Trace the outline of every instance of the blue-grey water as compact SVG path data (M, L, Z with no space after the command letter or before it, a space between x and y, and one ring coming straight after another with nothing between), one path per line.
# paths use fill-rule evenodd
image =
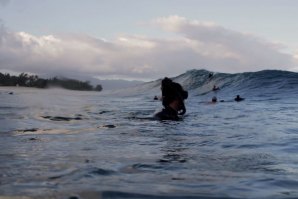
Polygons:
M186 102L187 114L179 121L159 121L151 119L154 113L162 108L161 102L153 100L154 95L160 95L159 80L125 91L109 92L85 92L56 89L44 89L0 87L0 198L154 198L263 198L267 199L278 198L298 198L298 78L297 73L286 74L282 72L266 71L262 73L253 73L232 75L218 74L211 80L206 79L206 71L191 71L174 79L183 84L190 94ZM226 102L212 104L208 103L213 95ZM232 101L237 93L246 99L239 103ZM214 83L222 89L216 92L210 92Z

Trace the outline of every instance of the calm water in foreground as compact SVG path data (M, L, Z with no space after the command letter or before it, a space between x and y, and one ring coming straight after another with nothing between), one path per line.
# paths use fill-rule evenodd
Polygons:
M186 102L187 114L181 121L171 121L163 122L150 119L154 112L161 108L161 102L153 100L153 96L144 94L134 97L126 97L107 95L95 92L79 92L55 89L46 90L4 87L0 87L0 197L16 198L20 197L29 198L165 198L271 198L298 198L298 98L248 98L241 103L231 102L212 104L205 103L206 99L200 96L191 95ZM12 91L13 95L8 94Z

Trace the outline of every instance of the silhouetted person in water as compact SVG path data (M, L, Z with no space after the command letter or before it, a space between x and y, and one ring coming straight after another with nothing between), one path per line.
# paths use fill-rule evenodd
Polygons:
M220 88L215 85L214 86L212 90L215 91L219 90Z
M217 98L214 96L211 101L214 103L218 102L217 101Z
M217 97L215 96L213 97L212 97L211 101L207 102L207 104L216 104L218 101ZM220 100L220 102L225 102L222 100Z
M172 80L166 77L162 80L161 84L162 98L162 103L164 107L163 110L155 115L158 119L165 120L177 120L179 119L178 115L184 115L186 111L184 100L188 98L188 92L184 90L180 84L172 81Z
M245 98L240 97L240 95L237 95L236 98L233 99L238 102L239 102L244 100Z

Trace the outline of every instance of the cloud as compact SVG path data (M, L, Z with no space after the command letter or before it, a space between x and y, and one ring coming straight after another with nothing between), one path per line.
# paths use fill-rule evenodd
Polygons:
M92 37L85 35L56 35L36 36L23 32L9 32L6 27L0 26L0 69L12 70L22 72L31 72L41 74L59 74L63 75L72 74L80 74L98 76L108 76L136 79L153 79L165 76L174 76L194 68L223 72L233 72L255 71L265 69L280 69L289 70L295 66L295 59L293 55L282 53L284 46L264 40L253 35L230 30L210 22L191 21L179 16L171 16L153 20L152 24L177 35L176 37L170 39L151 38L147 36L133 36L125 35L109 41Z
M276 43L270 42L251 34L243 33L227 29L221 26L209 22L189 21L182 17L176 16L172 16L164 18L160 18L154 21L155 24L166 30L172 31L194 43L194 49L198 54L203 56L202 60L211 67L220 71L235 72L258 70L269 68L272 69L290 69L295 63L294 57L292 55L283 53L281 51L285 46Z
M9 0L0 0L0 6L4 6L9 5L7 4L11 1Z

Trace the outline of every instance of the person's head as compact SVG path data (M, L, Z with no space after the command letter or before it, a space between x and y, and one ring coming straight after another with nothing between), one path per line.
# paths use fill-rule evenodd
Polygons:
M217 98L215 96L213 97L212 98L212 102L217 102Z
M176 104L178 103L180 105L176 105L182 109L185 109L184 102L184 100L188 98L188 92L184 90L180 84L172 81L172 80L166 77L162 80L161 85L161 87L163 99L163 104L165 107L170 105L171 103ZM177 101L174 103L172 102ZM178 108L179 109L180 111L180 108Z
M161 88L162 90L165 89L171 85L172 81L172 80L167 77L165 77L161 82Z
M161 88L163 96L166 97L176 98L183 101L184 100L188 98L188 92L184 90L180 84L172 81L172 80L166 77L162 80L161 84Z

